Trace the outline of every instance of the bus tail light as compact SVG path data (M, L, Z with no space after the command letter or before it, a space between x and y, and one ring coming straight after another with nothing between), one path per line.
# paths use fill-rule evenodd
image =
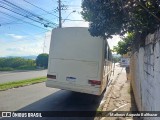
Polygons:
M88 80L88 83L94 86L95 85L101 85L101 81L95 80Z
M56 75L51 75L47 74L47 78L56 79Z

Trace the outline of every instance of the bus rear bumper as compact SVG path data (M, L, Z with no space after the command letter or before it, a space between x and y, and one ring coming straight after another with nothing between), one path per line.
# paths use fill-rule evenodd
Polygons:
M46 83L46 87L56 88L61 89L73 91L77 92L90 94L95 95L101 95L102 93L100 89L101 89L101 86L91 86L87 85L89 86L78 85L70 83L71 84L66 84L51 80L47 80Z

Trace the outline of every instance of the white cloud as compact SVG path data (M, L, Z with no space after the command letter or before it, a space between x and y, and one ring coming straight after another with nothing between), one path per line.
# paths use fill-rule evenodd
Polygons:
M0 39L0 42L1 44L5 42L5 40L4 39Z
M33 55L37 55L43 52L43 48L45 53L49 53L49 49L51 36L51 32L46 32L44 36L44 33L43 35L39 35L31 36L33 37L28 39L24 38L20 40L10 42L6 41L3 42L3 44L0 44L0 49L1 47L0 54L1 58L3 56L22 56Z
M19 35L13 34L6 34L9 36L15 39L22 39L26 37L26 36Z
M19 51L23 51L24 48L18 47L20 48L16 47L11 47L13 48L8 48L5 50L10 51L17 51L15 52Z
M14 56L37 55L43 52L44 51L45 53L49 53L50 42L51 36L51 32L47 32L44 34L38 35L33 35L29 36L19 33L20 34L15 34L14 30L9 32L10 34L4 34L4 36L3 40L1 40L0 39L1 43L3 41L3 44L0 44L0 56ZM71 10L67 10L67 12L63 12L62 14L62 18L65 19L68 15L68 18L66 19L79 20L83 20L81 15L79 12L83 9L79 8L77 9L74 7L70 7ZM65 27L88 27L89 25L89 23L88 22L80 21L68 21L66 20L62 26ZM74 1L72 0L68 0L68 3L71 5L76 6L74 5L81 6L81 1L79 0ZM33 10L33 8L31 5L28 10ZM71 12L76 9L76 12L71 13ZM17 2L18 1L14 0L15 2L16 4ZM22 4L23 3L18 3L18 5ZM25 4L21 5L24 6L25 6ZM24 30L25 30L25 26L24 25ZM27 31L24 31L25 32L27 33ZM17 31L20 32L20 31L21 30ZM32 32L32 30L30 31ZM7 35L7 37L5 36ZM34 31L33 33L34 34ZM10 39L7 39L8 38Z
M35 43L31 44L33 43L29 44L30 43L23 45L25 44L21 44L17 43L19 44L9 45L8 44L7 48L5 47L1 48L2 51L4 51L4 53L1 53L1 56L20 56L33 55L37 55L41 53L42 53L42 48L41 43ZM11 48L8 48L9 46Z
M33 41L35 40L32 41L28 40L28 41L26 40L22 40L24 41L9 42L11 43L7 42L2 45L0 45L1 50L0 52L1 56L20 56L33 55L37 55L41 53L42 53L42 40L36 41L37 40Z

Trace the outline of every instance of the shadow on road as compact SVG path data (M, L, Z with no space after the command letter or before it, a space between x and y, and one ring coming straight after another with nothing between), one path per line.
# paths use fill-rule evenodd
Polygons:
M57 111L93 111L97 111L97 107L98 108L101 101L104 95L104 92L101 96L97 96L86 94L74 92L63 90L62 90L55 92L55 93L48 96L37 101L22 108L17 111L21 111ZM33 120L37 119L44 120L51 120L49 119L56 120L92 120L95 118L93 117L65 117L61 116L63 117L56 117L48 118L50 117L38 118L10 118L4 119L4 118L1 120L17 120L21 119L26 120Z

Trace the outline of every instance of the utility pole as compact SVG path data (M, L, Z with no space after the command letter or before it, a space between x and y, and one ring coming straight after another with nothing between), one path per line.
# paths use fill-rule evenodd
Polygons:
M58 7L59 13L59 28L62 28L62 22L61 18L62 20L61 13L61 0L58 0L59 8Z

